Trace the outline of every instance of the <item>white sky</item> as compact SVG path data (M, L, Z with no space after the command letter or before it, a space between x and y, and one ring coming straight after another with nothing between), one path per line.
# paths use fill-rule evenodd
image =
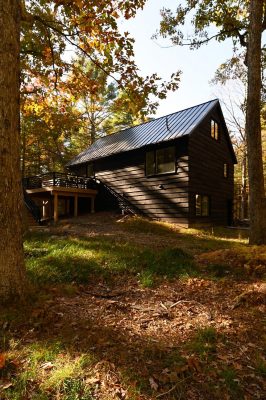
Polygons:
M178 47L162 48L151 39L151 37L159 27L160 18L160 9L164 7L175 9L179 1L175 0L149 0L143 10L138 11L137 15L134 19L121 22L121 31L129 31L131 35L135 40L135 59L142 75L146 76L156 72L165 80L169 80L171 73L180 70L182 71L180 87L177 91L173 93L169 92L166 100L160 100L160 105L156 113L156 117L168 114L212 99L217 97L216 89L208 83L213 77L216 69L232 55L232 43L230 40L219 43L215 41L203 46L197 50L190 50L189 47ZM155 41L162 46L171 46L170 40L159 38ZM192 32L192 28L187 27L187 33Z

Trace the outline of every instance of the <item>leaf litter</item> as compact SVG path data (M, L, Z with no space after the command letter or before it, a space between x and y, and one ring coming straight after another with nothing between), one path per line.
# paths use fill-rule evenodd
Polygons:
M65 296L56 287L48 289L50 299L38 303L25 312L25 320L10 322L6 332L14 340L20 340L19 349L13 352L8 347L5 353L0 353L0 399L12 399L12 391L19 373L28 369L27 355L22 349L33 344L61 341L64 352L73 357L88 355L93 358L77 378L89 389L90 399L124 399L128 400L179 399L203 400L224 399L266 399L265 372L266 368L265 283L253 275L256 268L254 260L248 262L252 270L248 275L251 279L235 279L234 273L220 279L212 279L207 276L182 279L161 280L155 288L142 288L136 279L124 275L110 283L96 277L94 281L86 285L76 285L73 296ZM247 265L247 255L238 257L234 254L239 251L231 249L225 252L217 250L196 255L198 265L209 265L226 263L229 270ZM42 385L41 379L46 379L56 368L56 361L44 360L39 365L42 373L27 384L25 399L33 397ZM63 395L51 388L47 398L64 399ZM252 251L260 266L264 263L258 249ZM9 369L12 357L20 359L15 369ZM167 239L164 246L169 245Z

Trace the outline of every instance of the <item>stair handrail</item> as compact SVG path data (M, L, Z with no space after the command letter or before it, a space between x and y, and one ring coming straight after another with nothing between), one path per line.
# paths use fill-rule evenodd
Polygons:
M41 214L40 207L36 205L36 204L28 194L24 187L23 188L24 202L28 210L29 210L33 217L36 222L39 223L41 222Z
M102 184L113 196L117 198L118 202L119 205L123 212L124 211L129 211L131 214L136 215L144 215L144 214L139 208L134 205L123 195L119 193L114 189L110 186L98 178L92 178L94 179L96 184Z

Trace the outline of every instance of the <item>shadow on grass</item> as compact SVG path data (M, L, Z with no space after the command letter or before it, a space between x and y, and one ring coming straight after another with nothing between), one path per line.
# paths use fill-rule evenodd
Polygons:
M208 278L212 277L216 279L228 276L244 279L247 277L242 274L235 275L229 272L226 264L214 268L206 267L199 267L194 260L193 251L198 253L219 248L237 245L227 241L221 243L211 237L180 234L176 243L164 246L156 250L148 243L141 244L128 241L126 236L124 240L116 240L102 236L90 237L70 237L50 235L41 233L37 233L28 236L25 245L26 262L28 273L32 282L38 284L75 283L86 284L98 276L108 280L114 279L119 275L137 278L143 286L151 286L163 277L168 279L179 278L197 277Z
M110 278L119 274L123 274L133 276L144 274L146 276L150 275L155 278L165 276L169 278L177 277L185 274L193 276L196 272L196 268L192 256L188 253L179 248L167 248L157 252L145 247L137 246L127 242L115 242L109 239L99 237L87 239L77 238L71 238L67 239L59 237L50 237L46 235L35 235L29 237L25 244L25 249L27 269L30 277L33 282L40 283L67 283L71 282L86 283L94 276L102 276L106 278Z

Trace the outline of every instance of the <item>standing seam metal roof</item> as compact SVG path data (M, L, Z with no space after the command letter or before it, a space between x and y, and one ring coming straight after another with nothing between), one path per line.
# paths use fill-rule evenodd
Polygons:
M191 134L194 130L210 111L220 102L216 99L205 103L188 108L166 116L161 117L139 125L131 127L99 139L84 151L77 156L66 165L70 166L94 160L115 154L140 148L147 145L159 143L178 138Z

